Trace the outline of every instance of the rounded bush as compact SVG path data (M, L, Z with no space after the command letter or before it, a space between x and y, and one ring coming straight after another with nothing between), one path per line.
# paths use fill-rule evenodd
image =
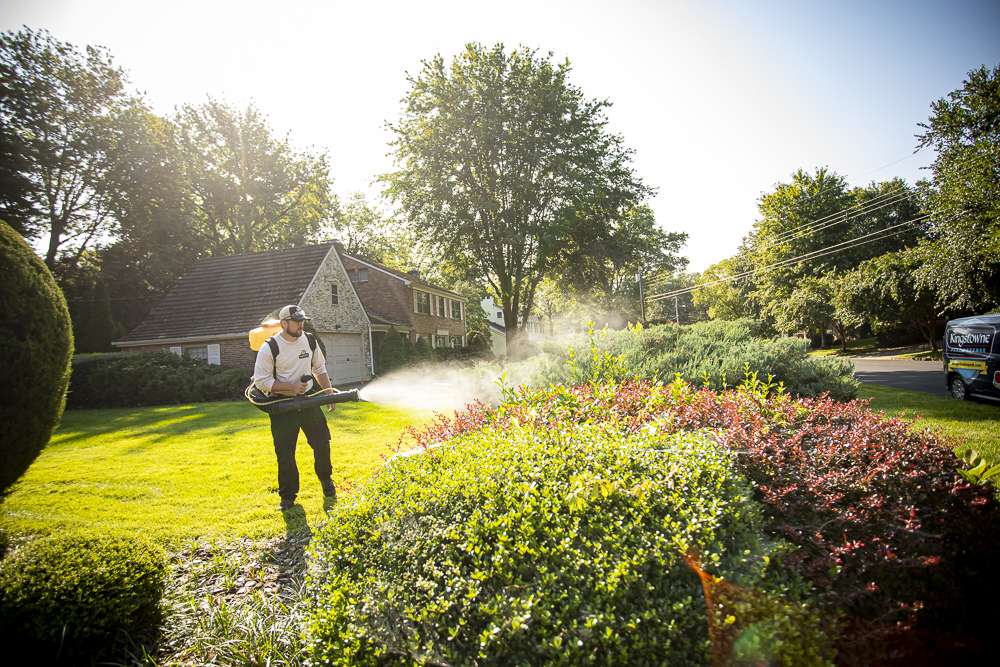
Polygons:
M69 375L73 347L71 322L64 296L47 268L21 236L5 223L0 222L0 264L5 268L0 287L0 365L5 380L0 383L0 494L20 477L47 443L62 414Z
M401 664L704 664L708 659L707 609L698 575L686 562L695 555L712 572L747 587L761 587L771 546L761 541L761 514L746 483L735 473L732 455L705 434L663 435L651 430L625 436L588 424L538 431L508 423L504 429L482 428L421 456L394 460L363 489L335 511L313 540L308 583L312 598L307 640L315 664L370 665ZM822 664L825 658L816 634L802 633L809 638L792 645L757 649L776 664Z
M0 563L0 636L7 651L14 647L35 650L38 663L49 663L57 654L61 659L111 657L116 646L147 638L158 622L159 602L164 588L167 560L162 550L130 537L106 536L62 536L37 539L15 550Z

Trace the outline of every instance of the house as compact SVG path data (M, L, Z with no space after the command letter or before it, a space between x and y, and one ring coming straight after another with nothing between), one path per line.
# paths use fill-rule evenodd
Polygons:
M112 343L116 348L129 351L170 351L176 354L228 367L252 368L256 354L249 346L248 332L288 303L300 304L310 316L312 327L326 350L327 368L334 385L371 380L379 341L392 327L415 342L423 338L433 347L465 346L465 303L461 296L420 280L417 276L397 272L381 265L345 254L339 243L331 242L310 246L236 256L202 259L172 288L141 323L125 337Z
M494 355L498 357L505 356L507 348L506 341L506 325L502 307L495 303L492 297L487 296L481 300L480 305L484 312L490 328L491 338L491 348ZM521 333L526 335L528 341L532 342L541 338L543 332L542 323L539 317L531 314L521 327Z
M342 254L342 260L353 286L365 307L371 321L375 350L379 349L382 338L393 329L414 344L423 340L432 348L467 346L466 303L462 295L423 281L417 272L400 272L361 256Z

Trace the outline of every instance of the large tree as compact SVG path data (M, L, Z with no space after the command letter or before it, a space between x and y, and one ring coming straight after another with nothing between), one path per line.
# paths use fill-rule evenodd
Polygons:
M13 225L29 238L44 238L46 264L52 270L63 253L68 256L62 264L72 267L83 253L113 229L107 176L114 162L119 138L116 120L134 102L126 92L124 75L103 48L88 46L82 51L56 39L47 32L27 29L0 34L0 145L5 154L3 208L14 212Z
M921 246L884 254L864 262L844 276L837 284L834 296L837 318L850 326L870 325L875 333L900 327L917 329L933 350L937 350L937 331L938 319L935 295L932 291L914 280L914 275L927 260L924 252L925 248Z
M779 184L774 191L763 196L759 205L761 215L747 240L756 300L761 304L763 314L772 322L790 322L797 318L781 312L789 303L789 299L805 278L844 272L872 257L915 244L924 233L919 223L920 209L916 192L900 179L849 189L844 178L821 167L813 175L799 169L788 183Z
M206 252L213 255L238 254L295 246L316 240L329 230L329 225L337 214L337 204L331 192L327 157L294 150L287 137L276 137L265 117L252 105L241 111L213 99L204 104L182 107L176 119L184 185L189 191L193 228Z
M962 87L932 104L930 117L919 137L921 147L931 147L938 153L933 166L933 188L930 192L929 206L934 218L930 230L932 242L924 254L928 261L916 271L921 283L936 292L938 308L970 310L1000 307L1000 65L990 69L983 67L970 72Z
M440 55L424 62L419 75L409 77L410 86L401 120L391 125L397 170L385 176L389 192L412 224L438 254L459 268L470 281L485 281L490 291L500 299L512 339L532 309L537 285L554 266L561 250L574 233L591 225L608 226L641 203L650 192L631 169L632 152L607 127L608 101L587 99L569 80L570 65L524 47L509 51L500 44L490 47L471 43L448 64Z
M657 225L652 210L645 204L625 212L605 225L581 225L562 250L559 268L562 279L587 300L606 309L617 311L629 319L637 320L639 315L639 298L637 276L641 273L647 277L670 276L683 269L688 261L679 254L688 235L678 232L667 232Z

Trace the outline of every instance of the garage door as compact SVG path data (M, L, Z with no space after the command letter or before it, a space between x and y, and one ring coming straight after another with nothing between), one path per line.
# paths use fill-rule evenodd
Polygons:
M333 385L361 381L365 379L366 370L362 348L362 334L327 334L320 334L327 352L326 361L327 370Z

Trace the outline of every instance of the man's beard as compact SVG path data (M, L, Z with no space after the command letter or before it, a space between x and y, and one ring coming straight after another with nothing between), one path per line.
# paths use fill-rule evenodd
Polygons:
M291 330L287 329L286 328L286 333L290 336L294 337L295 338L301 337L303 331L301 328L296 332L292 332Z

